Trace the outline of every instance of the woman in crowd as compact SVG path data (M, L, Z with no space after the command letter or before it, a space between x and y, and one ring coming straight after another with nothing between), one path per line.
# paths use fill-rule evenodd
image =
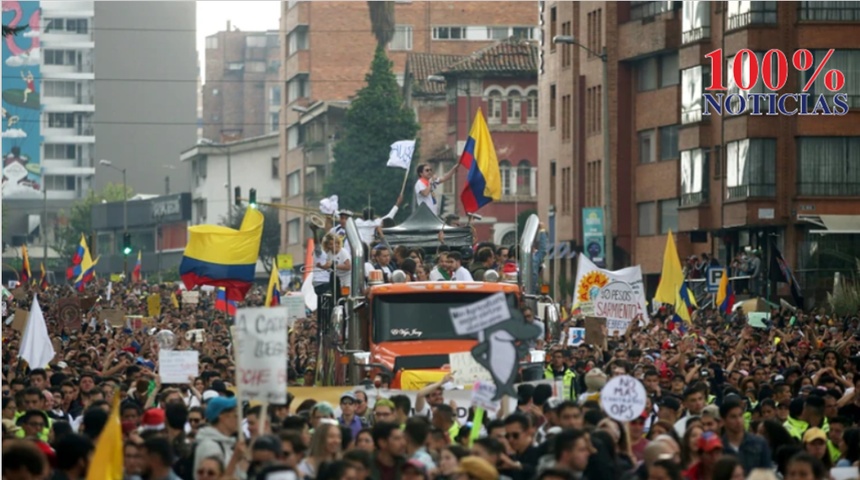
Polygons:
M328 419L323 419L315 429L312 437L309 451L307 456L298 466L298 470L305 478L314 479L319 468L324 462L329 462L339 460L341 456L342 438L341 430L336 421Z

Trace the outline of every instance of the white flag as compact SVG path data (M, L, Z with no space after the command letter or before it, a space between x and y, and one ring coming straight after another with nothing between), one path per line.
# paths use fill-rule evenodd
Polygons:
M46 368L55 355L55 352L52 345L44 318L36 296L34 296L33 302L29 317L21 343L19 356L27 362L30 368Z
M394 167L401 168L409 170L415 146L415 140L402 140L392 143L390 154L387 164L388 167Z
M304 297L305 305L308 309L312 311L316 311L318 307L318 298L316 293L314 289L312 279L313 275L309 274L304 280L301 288L301 292Z
M112 281L109 281L108 286L107 284L106 300L109 301L111 300L112 290Z

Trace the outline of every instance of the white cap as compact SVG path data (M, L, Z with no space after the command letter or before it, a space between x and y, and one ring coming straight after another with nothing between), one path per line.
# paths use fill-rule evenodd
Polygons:
M211 399L219 397L220 395L219 393L213 390L207 390L202 393L202 398L204 402L211 400Z

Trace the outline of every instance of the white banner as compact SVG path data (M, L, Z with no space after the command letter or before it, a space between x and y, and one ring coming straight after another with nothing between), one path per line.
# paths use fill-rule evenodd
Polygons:
M159 373L162 384L189 384L199 373L199 352L195 350L181 351L177 351L159 350Z
M390 155L386 166L391 167L402 168L408 170L410 167L413 154L415 147L415 140L402 140L393 143L391 146Z
M488 328L505 321L511 318L510 313L504 293L499 292L484 299L465 306L450 308L450 314L453 325L458 335L463 335L481 332Z
M583 255L578 255L578 267L575 288L575 296L573 310L579 309L581 314L586 316L603 317L607 318L607 330L610 335L624 333L630 322L640 315L647 323L648 317L641 267L637 265L616 271L610 271L599 268Z
M234 337L237 358L236 381L242 400L254 400L276 404L285 404L287 397L287 375L288 329L287 308L282 306L267 308L246 308L237 310Z

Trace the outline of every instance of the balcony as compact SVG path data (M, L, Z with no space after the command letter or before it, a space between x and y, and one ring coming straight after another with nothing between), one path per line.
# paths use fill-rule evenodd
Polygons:
M332 157L332 149L331 144L317 141L319 142L310 142L305 144L304 147L305 158L307 166L326 166Z
M738 200L750 198L770 198L775 197L776 189L775 185L763 184L750 184L731 187L727 187L727 200Z
M676 49L680 42L680 22L679 15L672 10L660 11L658 15L644 18L639 21L634 20L620 25L618 39L618 54L620 60L627 60L670 49ZM653 4L665 4L668 2L646 2ZM630 10L633 16L634 10Z
M690 193L682 194L680 198L680 207L692 207L702 205L708 202L708 195L707 191L701 191Z
M844 183L822 182L816 183L799 183L797 186L797 196L804 196L829 197L836 196L856 196L860 195L860 183Z
M860 21L860 2L824 2L802 1L798 7L798 20L802 21L825 22L856 22Z
M681 43L685 45L697 42L705 39L710 37L710 26L704 26L695 28L688 31L682 32Z

